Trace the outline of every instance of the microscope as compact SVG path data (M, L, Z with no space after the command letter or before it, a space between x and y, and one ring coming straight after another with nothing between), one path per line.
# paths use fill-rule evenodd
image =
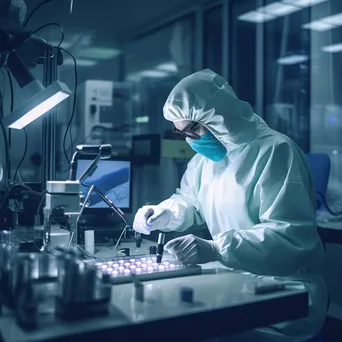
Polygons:
M110 158L112 153L112 146L108 144L103 145L78 145L70 163L70 167L69 180L63 181L48 181L46 189L46 204L43 211L44 213L44 230L42 251L48 250L51 243L51 223L54 217L59 217L65 215L69 216L70 236L68 247L78 245L78 224L79 218L83 211L86 201L81 206L81 198L80 194L81 190L80 186L86 178L92 175L95 171L100 160ZM77 164L79 155L94 155L95 159L93 161L80 177L77 181L76 176ZM105 195L101 194L101 197L106 197Z
M80 193L81 186L87 177L92 176L96 169L100 160L109 159L112 154L112 146L108 144L102 145L78 145L70 163L70 167L69 180L65 181L47 181L46 205L44 209L44 230L42 251L48 250L51 243L51 223L54 217L60 217L64 215L69 215L70 237L68 248L71 246L78 247L78 232L79 220L85 208L92 193L95 192L118 217L120 217L125 224L125 228L121 234L115 247L117 249L123 235L129 233L134 233L132 227L128 223L122 211L114 205L115 204L94 185L90 185L82 204ZM76 175L78 159L82 155L94 155L95 159L76 181ZM136 246L140 247L142 239L140 234L135 233Z

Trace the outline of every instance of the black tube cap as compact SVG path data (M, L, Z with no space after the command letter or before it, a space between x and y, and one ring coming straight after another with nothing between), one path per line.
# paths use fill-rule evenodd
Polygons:
M150 246L149 250L149 254L154 255L158 254L157 253L157 247L155 246Z

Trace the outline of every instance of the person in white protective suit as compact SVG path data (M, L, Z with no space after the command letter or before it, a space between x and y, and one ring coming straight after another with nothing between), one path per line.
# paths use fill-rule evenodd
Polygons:
M242 272L291 282L298 287L305 286L310 296L309 317L228 337L228 341L278 341L305 342L320 333L325 319L328 298L325 284L320 274L324 259L324 250L317 232L315 210L316 201L313 183L306 157L291 139L269 128L263 120L254 113L250 104L239 100L227 81L210 70L202 70L182 79L170 93L163 110L164 117L175 124L175 132L181 135L197 153L189 163L180 185L175 194L158 205L145 206L138 210L133 226L136 231L147 235L153 230L170 231L186 231L190 226L206 223L213 241L204 240L191 234L170 240L164 248L184 264L199 264L217 260L237 272Z

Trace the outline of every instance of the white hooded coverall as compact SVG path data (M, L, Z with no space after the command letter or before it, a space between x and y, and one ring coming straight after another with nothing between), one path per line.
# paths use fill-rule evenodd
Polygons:
M164 231L184 231L194 225L206 223L213 239L217 246L224 265L237 271L288 281L298 281L303 283L310 295L310 310L307 318L283 323L227 338L228 341L280 341L303 342L319 333L324 323L327 305L327 293L325 284L320 274L324 259L324 251L317 232L315 210L316 201L314 188L306 157L291 139L269 128L259 116L253 113L252 107L247 103L239 100L226 80L210 70L203 70L185 78L177 84L170 94L163 109L165 119L174 122L181 120L189 120L201 123L227 148L227 157L219 162L214 162L198 154L190 161L179 188L173 196L158 205L172 211L172 218Z

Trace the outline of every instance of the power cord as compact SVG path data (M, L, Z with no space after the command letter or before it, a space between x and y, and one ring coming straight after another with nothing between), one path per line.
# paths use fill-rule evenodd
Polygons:
M4 140L5 152L5 166L3 170L3 177L6 178L9 173L9 165L10 167L9 158L9 150L7 132L6 128L4 125L2 121L2 116L1 114L0 121L0 125L2 132ZM4 196L0 204L0 212L2 209L4 204L5 204L7 198L8 190L6 193L6 190L3 196ZM3 98L1 93L0 95L1 97L0 102L1 100L0 107L0 111L3 112Z
M61 33L61 38L57 46L57 48L59 48L63 42L65 37L64 31L61 25L57 23L53 22L51 23L49 23L42 26L33 31L32 34L35 34L40 31L47 27L51 26L55 26L59 28Z
M75 79L74 90L73 104L72 113L67 126L63 139L63 149L65 157L70 164L70 160L68 156L66 145L66 140L69 129L70 130L71 150L73 147L73 142L71 128L72 122L74 118L75 114L76 107L77 91L78 82L77 63L75 57L68 51L65 49L61 47L59 47L60 50L66 53L73 59L74 65L74 75Z
M47 191L45 190L44 190L41 195L41 199L37 208L36 214L39 215L42 207L44 203L45 199L45 198L44 194L45 195Z
M14 92L13 83L10 71L7 68L7 73L10 87L11 97L10 108L11 112L13 111L14 107Z
M64 32L62 28L59 24L55 23L49 23L34 31L33 33L35 33L39 30L51 25L54 25L59 27L61 31L62 35L61 40L57 47L62 51L70 55L73 60L74 64L75 79L74 96L72 114L69 121L64 135L63 142L63 151L66 159L69 164L70 160L68 156L66 145L66 138L69 130L71 150L73 146L72 130L71 129L72 122L75 114L76 104L76 96L78 79L77 70L77 64L76 60L72 54L67 50L62 48L61 45L64 39ZM33 9L25 21L24 20L23 26L26 27L35 13L43 6L53 1L54 0L44 0Z
M75 58L70 52L60 46L63 43L65 35L64 36L64 31L61 25L57 23L49 23L40 27L32 32L32 34L34 34L43 29L50 26L56 26L60 29L61 33L61 38L57 46L56 47L62 51L66 53L73 59L74 65L74 79L75 77L74 94L73 103L72 114L70 118L63 138L63 151L66 159L70 164L70 160L68 156L68 152L66 146L66 140L68 132L69 132L70 140L70 146L72 151L73 143L72 131L71 127L73 119L75 114L76 106L76 97L78 82L77 63ZM36 59L43 58L47 58L45 57L39 57ZM52 55L48 57L52 58L54 56Z
M24 152L20 161L15 171L13 179L13 183L16 183L16 179L20 168L26 156L28 147L28 138L26 128L23 128L24 133L25 137Z
M49 23L42 26L33 31L32 34L35 34L41 30L42 30L47 27L51 26L55 26L58 27L61 33L61 38L57 46L55 47L59 48L63 42L65 37L64 31L61 25L57 23L53 22L54 23ZM34 64L39 64L36 62L40 59L50 59L54 57L54 54L49 55L51 56L46 56L36 57L34 60ZM46 43L47 43L45 39L43 39Z
M55 0L44 0L33 9L27 18L23 23L23 26L26 27L30 21L33 16L38 10L40 8L46 4L50 3L51 2Z
M40 194L32 190L33 189L23 183L19 182L11 185L5 195L0 205L0 210L1 210L9 195L13 188L17 187L21 187L25 189L27 189L28 192L36 194Z
M5 73L4 68L0 68L1 73L3 77L3 84L0 91L1 92L0 96L1 95L0 101L1 105L3 105L3 101L6 95L6 79L7 77ZM2 110L1 114L1 118L3 118L4 114Z
M10 89L11 98L10 105L10 112L13 112L14 108L14 90L12 78L9 69L7 69L7 73ZM11 142L12 138L11 129L9 129L8 132L8 140L6 144L7 145L9 150L10 150L11 146ZM11 177L11 161L9 156L8 176L9 181Z
M22 130L24 130L25 138L24 151L23 155L16 169L14 175L13 182L15 185L16 181L17 175L22 164L26 157L28 145L28 141L27 132L25 128ZM14 107L14 94L13 83L11 75L9 71L10 70L7 70L10 87L11 97L11 112L13 111ZM18 210L21 210L18 205L17 201L15 199L14 202ZM11 146L11 134L9 134L9 139L10 139L9 143Z

